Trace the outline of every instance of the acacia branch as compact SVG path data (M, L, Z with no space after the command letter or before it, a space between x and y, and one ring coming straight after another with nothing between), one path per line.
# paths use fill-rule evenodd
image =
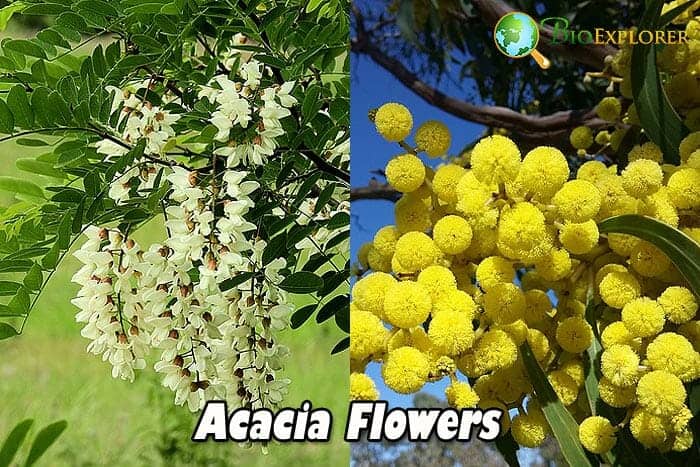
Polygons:
M363 187L356 187L351 189L350 196L350 201L365 200L385 200L395 202L401 197L401 194L392 188L386 183L379 183L376 179L372 179L368 185Z

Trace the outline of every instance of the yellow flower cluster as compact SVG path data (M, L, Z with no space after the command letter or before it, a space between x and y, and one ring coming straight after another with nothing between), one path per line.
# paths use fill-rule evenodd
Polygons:
M443 124L429 121L416 132L416 148L401 140L402 153L389 162L386 172L389 184L403 195L395 206L394 224L379 229L373 240L360 249L361 274L353 288L350 337L351 399L376 399L379 395L373 382L363 373L370 362L380 362L383 381L391 390L404 394L417 392L428 383L450 378L446 397L451 406L518 409L519 414L501 422L519 444L533 448L541 444L551 430L534 397L519 348L527 342L559 398L580 424L579 436L584 447L594 453L605 453L615 445L619 429L629 430L646 448L685 450L691 444L685 384L700 378L700 325L697 298L667 257L649 243L622 234L599 235L598 222L619 214L646 214L682 230L697 241L700 237L700 169L685 161L679 168L658 164L657 148L646 145L634 149L628 166L620 173L598 161L588 161L573 175L563 153L552 147L538 147L523 155L514 141L503 135L486 136L473 147L468 166L450 162L433 169L424 165L420 156L442 153L449 147L449 132ZM584 389L587 352L597 335L602 343L600 396L607 405L629 411L622 426L590 413ZM402 138L409 138L412 115L399 114L397 122L374 118L379 133L393 141L400 126ZM605 100L597 109L600 116L611 121L621 113L618 100ZM602 315L593 321L586 314L586 302L591 291ZM377 116L397 111L399 103L378 109ZM700 140L697 134L684 141L686 151Z

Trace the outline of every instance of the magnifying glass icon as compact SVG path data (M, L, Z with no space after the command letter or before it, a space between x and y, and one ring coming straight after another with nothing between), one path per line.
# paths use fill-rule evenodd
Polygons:
M538 26L534 19L525 13L515 11L507 14L500 18L494 28L493 38L498 50L505 55L511 58L522 58L531 56L542 69L548 69L551 65L551 61L537 50L537 46L539 42L540 35Z

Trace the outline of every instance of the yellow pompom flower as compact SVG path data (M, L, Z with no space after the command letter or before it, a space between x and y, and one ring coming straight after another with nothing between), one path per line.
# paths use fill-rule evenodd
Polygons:
M437 169L437 170L432 181L432 190L439 199L449 204L454 204L458 201L457 187L461 179L467 171L464 168L455 164L446 164Z
M541 146L532 150L524 157L516 182L523 186L524 190L528 193L541 200L547 200L553 196L561 187L565 183L569 176L569 168L565 157L562 152L555 148L551 147Z
M577 317L570 317L560 322L557 328L556 335L556 339L560 346L567 352L575 354L585 351L590 345L593 339L593 332L590 325L585 319Z
M607 404L615 408L621 408L630 406L634 403L636 396L636 388L634 385L626 386L619 386L615 385L607 378L604 377L599 380L598 388L601 399Z
M579 388L574 379L566 373L560 370L551 371L547 376L549 381L560 400L566 406L573 404L576 400L578 396Z
M686 397L686 392L682 382L679 378L669 372L657 370L648 373L641 377L637 386L637 396L638 404L650 413L665 418L670 417L677 413L683 408Z
M594 218L600 209L602 200L601 194L596 187L590 182L583 180L573 180L565 183L561 189L553 196L552 201L560 216L565 220L579 223Z
M599 238L599 231L596 223L593 219L582 223L574 223L566 222L561 228L559 234L559 239L562 244L570 253L580 255L588 253L598 244Z
M680 209L694 209L700 207L700 170L692 168L686 168L677 171L670 177L667 184L669 197L676 207Z
M699 149L700 149L700 130L685 137L681 142L679 148L681 159L682 162L686 162L692 153Z
M388 336L388 331L382 324L381 320L377 316L370 312L359 309L355 309L351 312L350 327L350 359L363 360L382 353L384 349L385 340Z
M451 142L451 135L447 126L442 122L434 120L430 120L425 122L416 130L415 141L418 149L426 152L429 157L438 157L446 154L449 149Z
M395 226L391 225L382 228L377 231L373 239L372 245L382 256L392 256L395 250L396 244L401 234Z
M397 282L393 276L382 272L374 272L357 281L352 290L352 301L359 309L371 312L381 318L383 316L384 300L386 295L387 289Z
M450 312L458 312L462 314L464 320L471 321L476 313L476 304L469 294L461 290L451 290L441 295L441 296L438 300L433 303L432 315L434 317L445 311Z
M448 310L435 315L431 321L429 326L428 335L434 348L440 355L455 356L461 354L472 346L474 339L474 333L471 320L468 320L464 314L457 311Z
M582 359L577 358L572 358L568 360L561 364L559 370L562 371L571 377L575 382L578 387L583 386L585 379L585 370Z
M509 367L516 362L518 355L518 348L510 336L505 331L494 329L486 332L477 342L474 349L474 358L478 365L485 372Z
M542 258L551 250L546 231L544 215L538 208L528 202L520 202L510 209L503 209L498 226L498 248L503 255L511 259L520 259L524 261L535 261Z
M449 405L454 408L459 410L476 407L479 402L479 397L475 391L471 387L468 383L459 381L453 381L445 390L445 394Z
M500 420L501 432L501 436L509 432L511 426L511 422L509 414L508 409L503 403L497 400L493 399L481 399L478 404L479 408L485 411L492 409L496 409L501 410L503 414Z
M641 240L638 238L631 235L615 233L610 233L608 236L608 244L612 251L621 256L631 256L632 251Z
M357 256L359 264L363 269L367 269L369 266L368 255L370 250L373 246L371 242L364 242L358 250Z
M660 275L666 271L671 265L670 259L656 247L650 243L645 241L639 241L633 249L630 255L630 266L640 275L646 277L655 277Z
M549 431L549 427L545 418L540 412L533 412L531 413L518 415L513 418L511 425L511 432L516 442L524 447L535 448L541 445L544 441Z
M385 320L397 327L406 329L415 327L425 322L429 315L432 305L430 295L426 287L416 282L410 281L398 282L388 288L384 302L384 316Z
M639 357L630 346L617 344L611 346L603 351L601 355L601 371L604 376L609 379L611 383L617 386L627 387L633 385L637 382L639 374L638 370L639 362Z
M593 134L591 128L584 126L579 126L572 131L570 135L570 142L572 146L576 149L583 150L587 149L593 144L594 140Z
M657 219L670 225L673 227L678 227L679 219L678 212L669 197L665 188L662 189L645 199L642 209L640 213Z
M687 288L680 286L670 286L656 299L664 311L668 320L673 323L678 324L687 322L694 318L698 310L698 304L693 293Z
M639 337L650 337L660 333L663 328L665 321L665 314L663 308L655 301L647 297L640 297L629 302L623 307L621 316L623 322L632 335Z
M525 291L526 306L524 320L529 326L538 324L544 321L552 311L552 304L550 299L546 292L536 289L533 289Z
M395 205L394 210L396 226L401 233L411 232L412 231L423 232L429 229L432 224L431 219L431 212L429 207L422 200L411 193L403 196Z
M624 272L612 271L604 276L599 285L599 288L601 297L606 304L614 308L622 308L628 303L641 295L641 287L637 279L630 272Z
M661 150L655 143L651 142L647 142L641 145L636 145L632 148L628 154L628 160L630 163L639 160L643 159L652 161L660 164L663 159L663 154Z
M433 239L438 248L446 254L455 255L462 253L468 248L471 243L472 237L472 230L470 225L464 218L454 215L449 215L442 218L436 222L433 231Z
M609 122L613 122L617 121L620 117L621 111L621 103L618 99L614 97L609 96L602 99L596 107L596 113L600 118Z
M395 256L401 265L410 271L415 272L422 270L435 263L439 254L438 249L431 238L426 234L419 232L408 232L400 237L396 245Z
M488 290L483 297L483 303L484 311L487 317L497 324L508 324L524 317L526 305L526 301L523 291L513 283L499 283Z
M417 278L417 282L425 287L425 289L429 292L432 302L435 303L446 294L452 290L456 290L457 284L453 273L447 267L436 265L428 267L421 271Z
M504 136L499 135L495 135L481 139L473 148L471 154L471 161L472 171L475 177L480 181L488 185L493 185L512 181L517 177L521 161L521 154L519 149L515 143L510 139Z
M540 331L536 329L527 329L527 337L526 339L536 359L541 362L545 360L549 354L550 349L550 345L549 340L545 334Z
M413 124L413 119L410 111L402 104L390 102L385 104L378 108L374 117L374 122L377 130L387 141L394 142L402 141L410 134Z
M482 260L476 270L476 278L479 285L485 292L498 284L503 283L510 283L514 280L515 272L512 262L504 258L497 256L492 256Z
M407 394L414 393L420 390L428 380L430 368L430 363L428 357L416 348L410 347L401 347L389 352L388 356L382 368L382 375L386 385L391 389L400 394Z
M608 452L615 446L617 439L615 433L615 429L609 420L600 416L591 416L582 421L579 427L578 435L582 445L589 451L596 454L603 454Z
M425 179L426 171L424 164L418 157L412 154L404 154L392 158L387 165L385 171L387 180L390 185L399 192L406 193L412 192L418 189L423 183Z
M572 268L572 262L568 251L564 249L553 249L546 256L535 263L536 269L543 279L553 282L559 281L568 276Z
M630 162L621 175L622 183L625 190L628 194L636 198L642 198L652 194L659 190L663 182L663 173L660 165L652 160L644 159L640 159L635 161Z
M628 271L626 267L621 264L616 263L620 258L612 252L608 258L612 262L603 264L598 270L595 275L595 282L596 288L599 288L602 281L605 276L609 273L614 272L618 272L627 273Z
M379 393L372 379L364 373L359 373L353 372L350 376L350 401L373 401L379 399Z
M601 345L606 349L614 345L619 344L627 345L634 349L638 348L639 344L635 341L635 337L631 334L622 321L615 321L604 328L601 334Z
M389 339L387 343L387 351L390 352L401 347L413 347L426 354L430 354L432 351L432 345L425 330L420 326L409 329L401 329L394 333Z
M376 272L382 272L387 273L391 272L392 268L392 256L384 256L377 250L372 246L371 246L368 252L367 257L368 264L371 269Z
M672 451L681 452L688 450L694 443L694 439L692 431L686 429L676 434L672 447Z
M668 436L667 425L668 421L662 418L657 416L646 410L638 407L634 412L629 424L630 430L635 439L648 449L661 446L666 440Z
M580 166L577 172L576 179L588 181L594 184L601 180L615 175L615 172L611 173L610 168L600 161L593 160L586 162Z
M676 376L682 381L687 383L692 381L700 376L700 354L695 351L691 343L684 337L676 333L669 332L658 335L648 346L646 355L647 363L653 370L663 370Z

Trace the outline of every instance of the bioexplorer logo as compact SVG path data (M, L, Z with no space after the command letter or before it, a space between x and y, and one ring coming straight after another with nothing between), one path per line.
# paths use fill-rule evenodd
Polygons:
M499 51L510 58L522 58L530 55L542 68L548 68L550 64L549 60L536 50L540 39L540 27L550 29L553 35L549 40L552 45L562 44L569 45L613 45L618 46L624 43L633 45L640 44L662 44L666 45L683 44L688 42L686 32L682 30L608 30L604 28L595 28L591 30L575 28L567 18L561 17L548 17L541 20L539 24L530 16L521 12L510 12L501 17L494 28L494 41Z

